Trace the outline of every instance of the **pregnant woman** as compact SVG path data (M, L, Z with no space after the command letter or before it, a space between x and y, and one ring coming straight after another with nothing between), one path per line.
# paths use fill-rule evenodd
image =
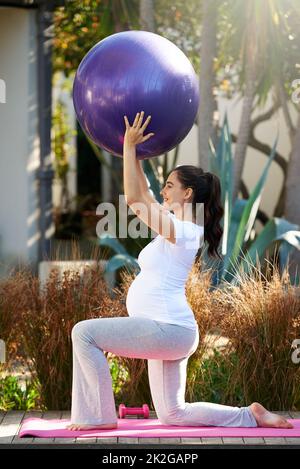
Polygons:
M204 240L208 241L208 253L213 256L218 255L217 250L222 234L222 229L219 222L223 214L220 197L221 191L219 179L213 174L191 165L178 166L169 175L161 193L165 199L162 206L151 195L140 161L136 157L136 145L150 139L154 134L142 135L150 121L150 115L143 124L144 112L137 114L132 127L124 115L126 130L124 138L124 189L126 202L140 219L158 235L140 253L138 259L141 270L132 283L128 291L126 302L129 317L98 318L80 321L72 328L73 356L73 374L71 424L67 426L70 430L89 429L112 429L117 427L116 409L109 367L103 351L111 352L118 356L147 359L151 394L156 413L161 424L182 426L210 426L253 427L259 426L291 428L291 424L281 416L271 413L258 403L253 403L247 407L235 407L205 402L185 403L186 372L188 360L197 348L199 341L199 329L185 295L185 284L196 255ZM204 204L204 227L197 223L197 204Z

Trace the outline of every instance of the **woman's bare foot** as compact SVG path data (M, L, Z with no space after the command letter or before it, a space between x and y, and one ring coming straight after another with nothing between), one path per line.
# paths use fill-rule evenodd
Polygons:
M274 413L272 413L266 409L260 404L255 402L249 406L257 422L258 427L264 427L287 428L293 428L293 425L289 422L283 417Z
M113 423L109 424L98 425L78 424L71 424L66 427L69 430L77 431L80 430L87 430L106 429L114 429L118 427L118 424L116 423Z

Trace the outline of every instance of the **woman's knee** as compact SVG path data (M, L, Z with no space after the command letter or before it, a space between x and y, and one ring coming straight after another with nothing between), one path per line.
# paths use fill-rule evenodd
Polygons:
M177 409L165 407L164 409L160 409L156 407L156 409L155 407L157 417L162 425L176 425L181 422L183 418L183 414L182 409Z
M164 417L164 424L167 425L176 425L181 426L179 425L184 425L184 418L181 412L177 414L170 414Z
M73 327L71 333L71 337L73 342L80 340L81 340L85 337L87 330L87 320L83 320L76 323Z
M161 424L166 425L180 425L181 420L178 416L170 414L161 414L157 416Z
M162 425L167 425L169 424L168 415L166 413L162 412L160 412L156 410L156 415L158 419Z
M175 405L171 406L167 406L165 410L165 415L163 416L164 424L169 425L182 425L186 419L186 415L187 405L186 402L184 406L180 405L181 406Z

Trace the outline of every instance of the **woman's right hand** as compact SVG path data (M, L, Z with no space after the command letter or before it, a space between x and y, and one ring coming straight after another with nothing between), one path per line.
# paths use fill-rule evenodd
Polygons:
M134 121L132 127L131 127L129 123L126 114L124 117L126 129L124 137L124 144L132 145L134 146L144 142L154 135L154 133L150 133L144 136L143 134L150 121L151 117L149 115L143 125L142 124L144 115L144 111L140 112L142 113L137 113Z

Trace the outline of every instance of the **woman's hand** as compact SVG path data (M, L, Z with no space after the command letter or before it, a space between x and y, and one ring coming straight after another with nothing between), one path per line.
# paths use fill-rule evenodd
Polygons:
M126 114L124 117L126 128L124 139L124 143L135 146L136 145L144 142L154 135L154 133L150 133L144 136L143 137L143 133L150 122L151 116L148 116L146 120L142 126L142 124L144 115L144 111L140 112L142 113L137 113L132 127L130 127Z

